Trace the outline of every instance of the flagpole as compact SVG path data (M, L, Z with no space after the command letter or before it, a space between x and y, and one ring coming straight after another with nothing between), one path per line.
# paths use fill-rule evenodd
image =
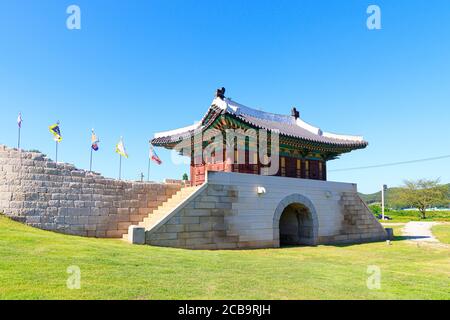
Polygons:
M150 179L150 169L151 161L149 156L148 163L148 171L147 180L149 183Z
M20 150L20 146L21 134L21 127L19 124L18 131L18 150Z
M55 163L58 163L58 141L55 141L56 145L56 156Z
M93 152L92 146L91 145L90 152L90 170L88 171L92 172L92 166Z
M122 157L119 153L120 160L119 165L119 180L121 180L121 169Z

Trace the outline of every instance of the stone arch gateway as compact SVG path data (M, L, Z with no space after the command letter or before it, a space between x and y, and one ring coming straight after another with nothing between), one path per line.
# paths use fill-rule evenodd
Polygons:
M275 210L273 221L274 239L279 246L284 245L317 245L318 241L318 234L319 224L316 210L311 200L300 194L292 194L282 199Z

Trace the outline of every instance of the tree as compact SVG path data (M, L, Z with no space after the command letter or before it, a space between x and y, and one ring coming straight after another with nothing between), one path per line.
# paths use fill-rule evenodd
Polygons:
M183 182L184 181L188 181L189 179L188 174L186 173L184 173L182 177Z
M422 219L426 219L426 210L432 206L447 204L449 203L448 194L448 185L439 185L439 179L435 180L420 179L415 181L409 180L404 180L404 187L399 190L399 200L409 206L419 209Z

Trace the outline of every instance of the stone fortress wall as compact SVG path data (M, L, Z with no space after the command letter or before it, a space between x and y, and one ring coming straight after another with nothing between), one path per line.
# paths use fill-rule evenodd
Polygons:
M302 205L308 212L309 221L292 224L299 237L303 229L308 228L309 244L355 243L386 240L386 232L357 194L356 185L345 183L208 171L206 183L199 187L182 189L182 183L175 181L168 183L149 183L120 181L105 178L96 173L80 170L69 164L53 162L41 153L23 152L0 145L0 211L13 219L41 229L82 236L115 238L128 237L130 231L137 226L145 225L140 232L144 232L141 242L152 245L196 249L272 248L281 246L281 219L292 205ZM264 188L264 193L257 193L260 188Z
M57 163L45 157L42 153L28 152L23 152L0 145L0 212L16 220L38 228L68 234L93 237L100 237L119 238L128 232L128 227L139 222L149 214L181 189L181 184L173 183L148 183L121 181L104 178L98 174L78 169L69 164Z

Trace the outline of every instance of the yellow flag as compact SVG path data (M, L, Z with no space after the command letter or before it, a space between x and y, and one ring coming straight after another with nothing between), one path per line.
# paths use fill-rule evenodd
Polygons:
M128 158L128 155L125 149L125 148L122 137L118 143L117 142L116 149L116 153L117 153L122 156L126 158Z
M59 125L59 122L55 124L50 126L49 127L50 132L53 134L54 138L55 141L59 143L62 141L62 138Z

